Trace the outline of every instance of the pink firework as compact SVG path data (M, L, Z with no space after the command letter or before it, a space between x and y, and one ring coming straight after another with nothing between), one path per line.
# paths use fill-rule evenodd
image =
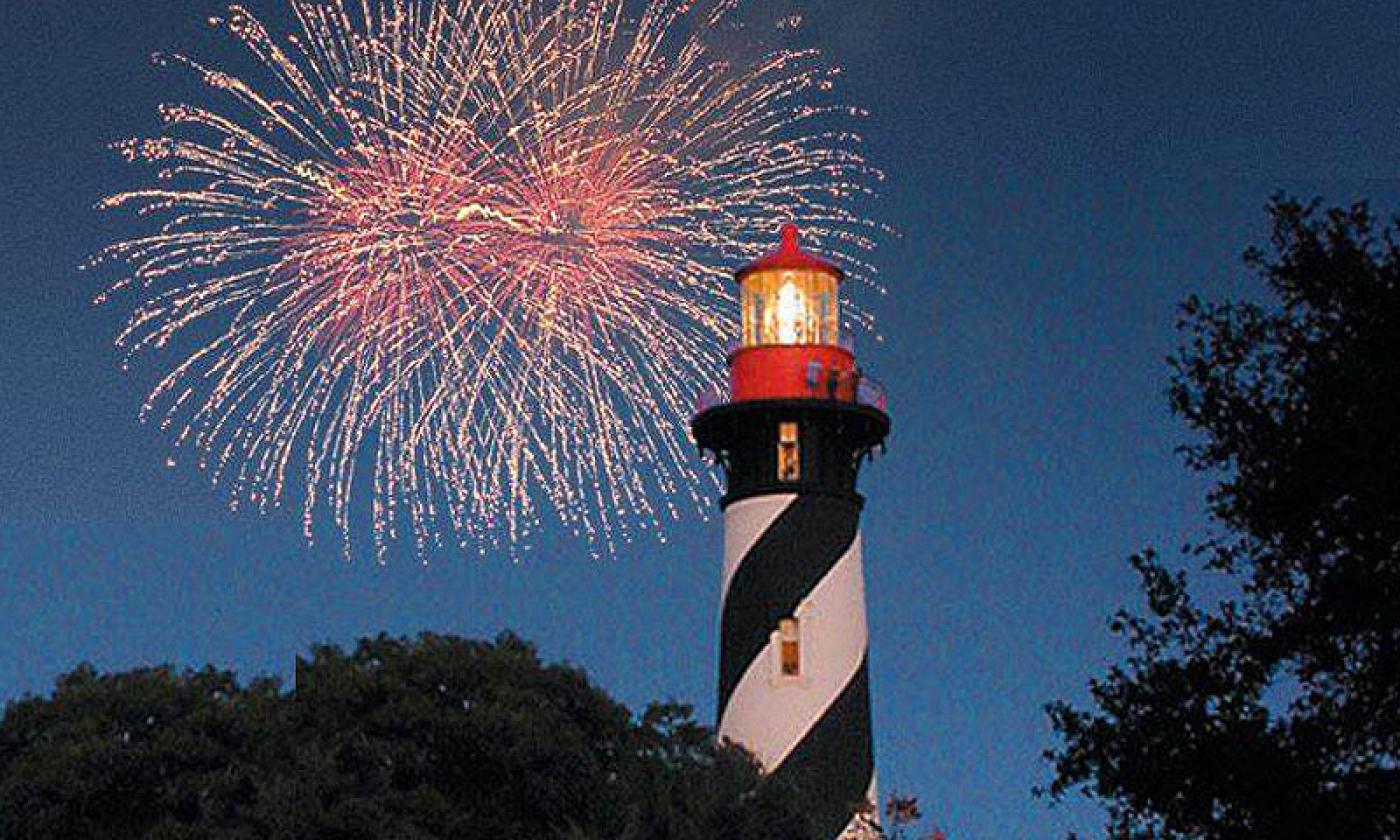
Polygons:
M633 11L625 0L322 0L290 0L298 31L278 39L241 6L210 22L230 32L256 60L256 83L181 56L157 57L200 74L214 104L164 106L165 135L118 144L129 159L154 165L156 184L114 195L102 206L135 208L155 229L104 249L97 260L127 267L113 291L135 289L142 298L118 342L130 355L167 346L179 359L151 393L142 416L158 419L232 497L267 509L298 488L308 540L325 510L347 546L363 514L379 551L408 534L420 552L448 537L465 546L520 545L545 517L565 524L604 551L701 503L714 486L694 470L685 426L696 391L711 385L733 315L725 268L754 256L781 220L799 217L827 253L870 281L867 259L882 230L856 212L880 176L857 155L859 140L840 125L856 111L823 103L835 74L810 51L762 52L748 65L716 57L711 37L739 38L733 0L706 5L654 0Z

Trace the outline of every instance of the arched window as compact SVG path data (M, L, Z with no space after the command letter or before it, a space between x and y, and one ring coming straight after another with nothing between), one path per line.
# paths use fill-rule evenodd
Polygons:
M801 658L799 624L797 618L785 618L780 621L778 634L780 649L780 672L783 677L797 677L801 675Z
M777 477L780 482L798 482L801 478L801 456L799 442L799 425L795 422L780 422L779 427L777 458Z

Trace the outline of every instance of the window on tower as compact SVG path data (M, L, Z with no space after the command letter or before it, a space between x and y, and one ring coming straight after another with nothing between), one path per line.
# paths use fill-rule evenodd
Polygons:
M795 482L800 480L801 474L799 436L799 425L795 422L781 422L779 426L779 435L777 457L777 476L779 481L786 482Z
M781 620L779 624L780 664L781 675L785 677L798 677L801 673L801 659L799 627L797 618L787 618Z

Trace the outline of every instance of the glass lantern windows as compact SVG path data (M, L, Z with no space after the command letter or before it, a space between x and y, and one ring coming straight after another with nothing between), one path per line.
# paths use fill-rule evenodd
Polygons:
M839 316L837 304L837 278L830 273L812 270L775 270L752 273L743 279L741 303L742 307L743 341L745 346L774 345L839 344Z

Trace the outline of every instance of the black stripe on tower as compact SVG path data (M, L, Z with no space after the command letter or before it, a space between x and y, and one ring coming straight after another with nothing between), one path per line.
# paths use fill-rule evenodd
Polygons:
M814 810L813 817L818 836L835 838L846 828L856 810L866 802L874 775L873 747L870 723L870 701L867 659L863 657L859 668L845 688L774 773L774 777L787 779L805 793Z
M745 672L762 651L781 620L793 615L799 605L844 555L855 540L859 526L860 505L858 500L818 495L799 495L775 520L742 558L724 596L721 630L721 655L718 706L722 711Z
M858 497L802 494L775 519L742 558L725 594L722 619L719 703L721 721L739 682L762 654L780 620L795 614L799 605L850 550L858 534L861 503ZM835 837L846 827L854 811L867 797L874 773L867 663L863 656L858 669L778 767L769 769L809 792L823 836Z

